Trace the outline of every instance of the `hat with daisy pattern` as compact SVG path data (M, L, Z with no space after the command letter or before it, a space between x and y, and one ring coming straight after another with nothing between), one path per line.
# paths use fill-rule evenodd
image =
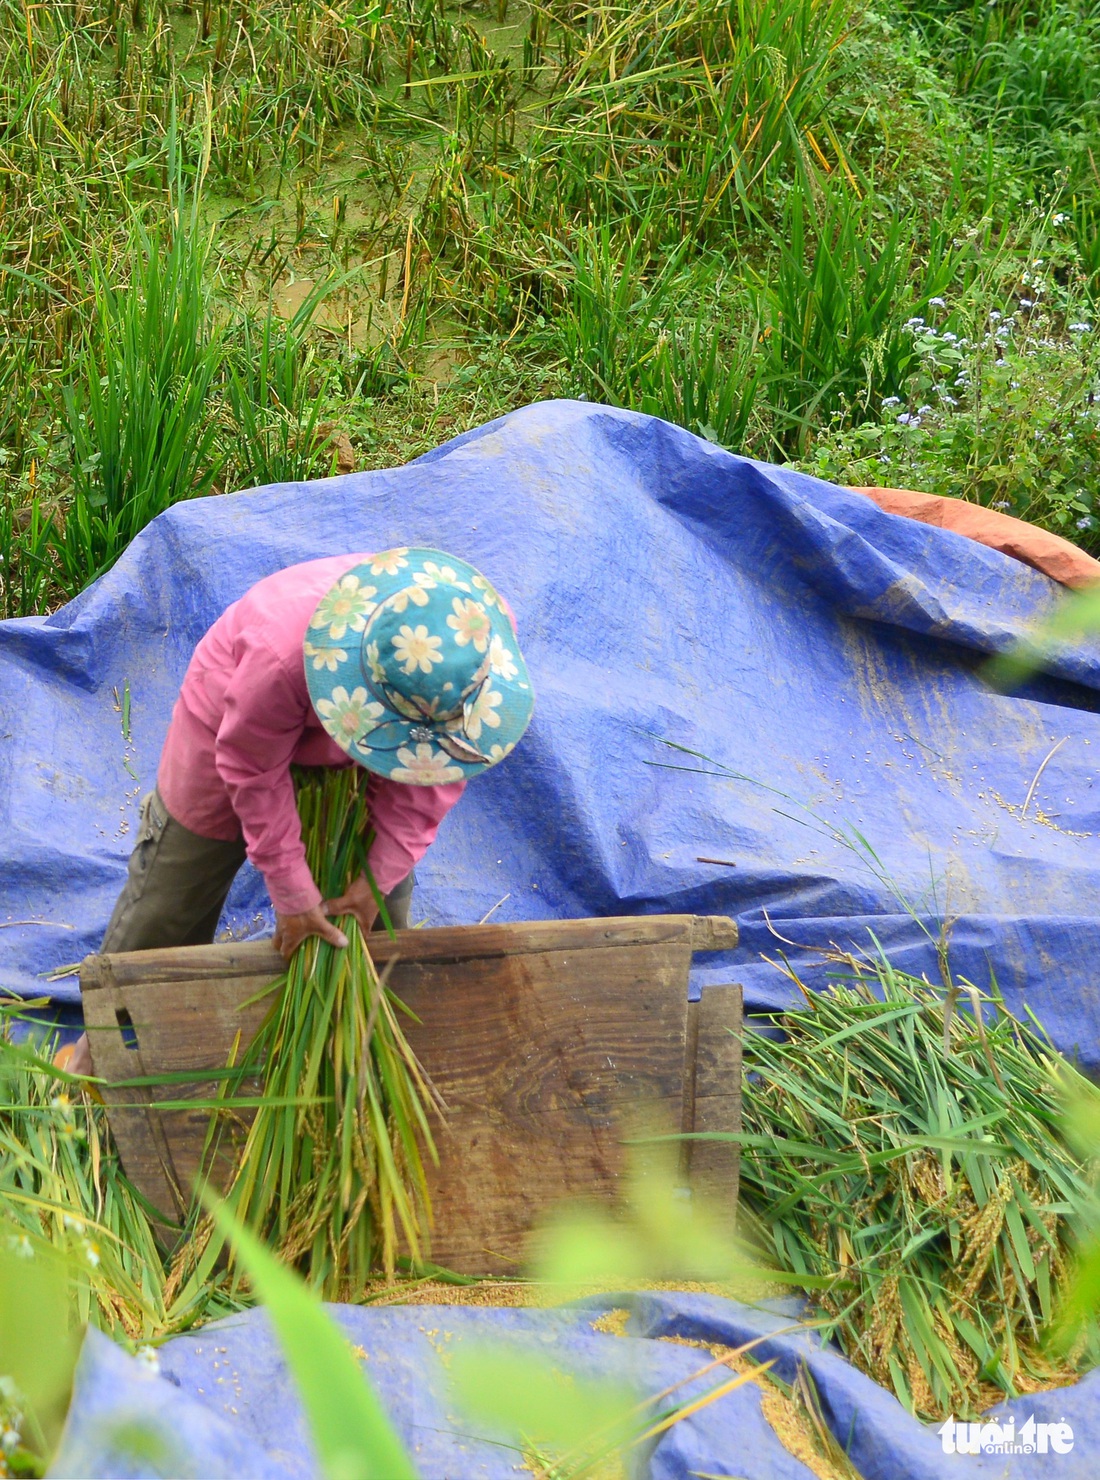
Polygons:
M436 785L474 777L509 754L529 723L534 699L508 608L490 582L471 565L431 548L400 548L383 552L352 567L322 598L311 619L304 643L305 670L311 701L327 732L359 765L403 784Z

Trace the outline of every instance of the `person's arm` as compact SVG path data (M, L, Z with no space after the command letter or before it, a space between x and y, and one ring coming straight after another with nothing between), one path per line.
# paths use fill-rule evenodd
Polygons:
M347 938L327 919L321 894L307 865L290 769L291 759L303 732L308 704L278 654L259 638L246 639L244 650L226 689L224 714L215 740L215 763L242 829L249 858L263 875L276 913L275 945L287 957L307 935L319 935L342 948Z
M377 777L372 785L370 813L375 836L368 858L371 871L381 893L387 894L409 875L434 841L443 819L463 794L466 784L464 780L436 786L413 785Z
M375 835L367 861L375 883L382 896L388 894L411 873L435 838L442 820L459 799L465 788L465 781L435 786L420 786L374 777L371 784L370 819ZM369 930L377 914L377 905L365 876L360 876L343 897L325 905L333 914L355 913L364 931Z

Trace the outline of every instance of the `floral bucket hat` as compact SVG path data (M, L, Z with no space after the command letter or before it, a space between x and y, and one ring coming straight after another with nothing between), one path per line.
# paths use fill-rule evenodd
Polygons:
M488 580L469 564L431 548L399 548L380 553L351 568L324 596L311 619L304 644L305 669L311 701L328 734L357 762L371 771L402 783L436 786L478 775L510 753L528 725L533 707L532 689L506 604Z

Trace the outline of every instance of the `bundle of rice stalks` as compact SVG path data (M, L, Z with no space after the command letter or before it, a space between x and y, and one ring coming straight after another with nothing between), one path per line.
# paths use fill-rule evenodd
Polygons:
M345 950L311 937L296 950L285 976L275 985L272 1007L244 1062L263 1078L263 1101L251 1122L229 1198L238 1217L280 1251L284 1259L307 1266L311 1282L331 1299L354 1298L380 1264L390 1278L402 1236L414 1262L425 1253L430 1207L422 1152L437 1158L426 1111L433 1094L403 1034L398 1014L407 1011L376 971L357 919L346 915L337 921L349 941ZM370 838L365 771L353 768L297 771L296 789L308 864L326 899L339 898L366 867Z
M154 1238L147 1205L122 1171L108 1134L105 1107L52 1068L48 1058L10 1043L7 1020L0 1035L0 1208L7 1237L30 1259L43 1239L66 1255L73 1274L78 1317L118 1335L138 1339L157 1335L168 1327L161 1256Z
M787 1269L837 1280L821 1302L846 1356L924 1419L975 1415L1001 1398L1063 1383L1100 1356L1093 1333L1061 1360L1044 1349L1042 1336L1067 1282L1072 1253L1087 1225L1091 1189L1085 1171L1061 1135L1061 1082L1075 1073L1040 1034L1013 1018L1000 1001L969 989L973 1013L951 1012L949 996L880 962L873 971L874 993L854 962L852 979L818 994L804 991L805 1005L776 1018L785 1038L746 1033L742 1192Z

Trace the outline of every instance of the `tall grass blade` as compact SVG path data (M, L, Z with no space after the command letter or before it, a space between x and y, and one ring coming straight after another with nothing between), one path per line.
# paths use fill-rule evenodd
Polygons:
M416 1470L357 1361L345 1336L301 1281L272 1254L251 1231L222 1204L214 1206L212 1216L219 1231L227 1238L268 1312L303 1404L320 1467L327 1480L416 1480Z

